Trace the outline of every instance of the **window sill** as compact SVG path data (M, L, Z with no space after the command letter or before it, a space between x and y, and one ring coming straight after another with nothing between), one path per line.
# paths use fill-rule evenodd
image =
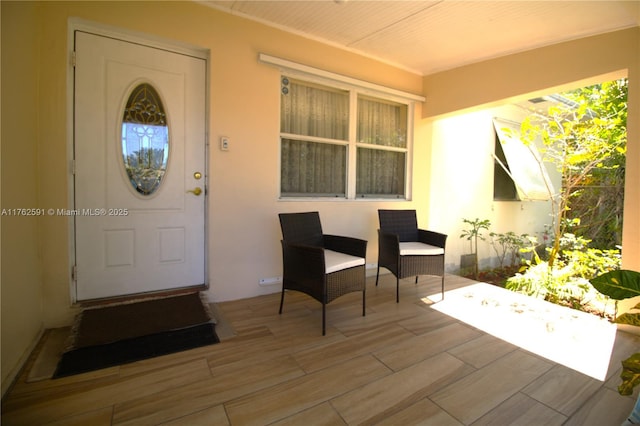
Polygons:
M408 198L375 198L371 197L350 199L342 197L280 197L276 200L279 202L411 202L412 200Z

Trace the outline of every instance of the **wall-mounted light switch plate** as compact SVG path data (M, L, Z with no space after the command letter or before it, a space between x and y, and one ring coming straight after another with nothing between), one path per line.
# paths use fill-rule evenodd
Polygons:
M228 151L229 150L230 140L228 137L224 136L223 136L221 137L220 138L220 150L224 151Z

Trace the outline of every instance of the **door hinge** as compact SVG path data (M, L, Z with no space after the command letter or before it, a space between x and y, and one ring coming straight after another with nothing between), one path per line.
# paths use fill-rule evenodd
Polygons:
M73 282L77 282L77 265L73 265L75 266L72 266L71 275L72 280Z
M72 51L71 54L71 66L75 68L76 66L76 51Z

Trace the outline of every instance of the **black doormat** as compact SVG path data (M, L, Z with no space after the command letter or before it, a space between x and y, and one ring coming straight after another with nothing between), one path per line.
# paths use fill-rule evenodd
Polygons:
M78 316L69 350L63 353L53 377L57 378L123 364L212 344L219 343L214 322L198 293L85 310Z

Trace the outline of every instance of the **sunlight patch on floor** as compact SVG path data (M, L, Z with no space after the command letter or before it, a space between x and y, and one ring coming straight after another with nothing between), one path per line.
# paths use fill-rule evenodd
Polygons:
M511 343L545 358L599 380L604 381L608 368L616 334L616 326L608 321L587 313L560 306L485 283L479 283L447 292L442 302L440 293L428 297L424 302L430 304L432 308L494 336Z

